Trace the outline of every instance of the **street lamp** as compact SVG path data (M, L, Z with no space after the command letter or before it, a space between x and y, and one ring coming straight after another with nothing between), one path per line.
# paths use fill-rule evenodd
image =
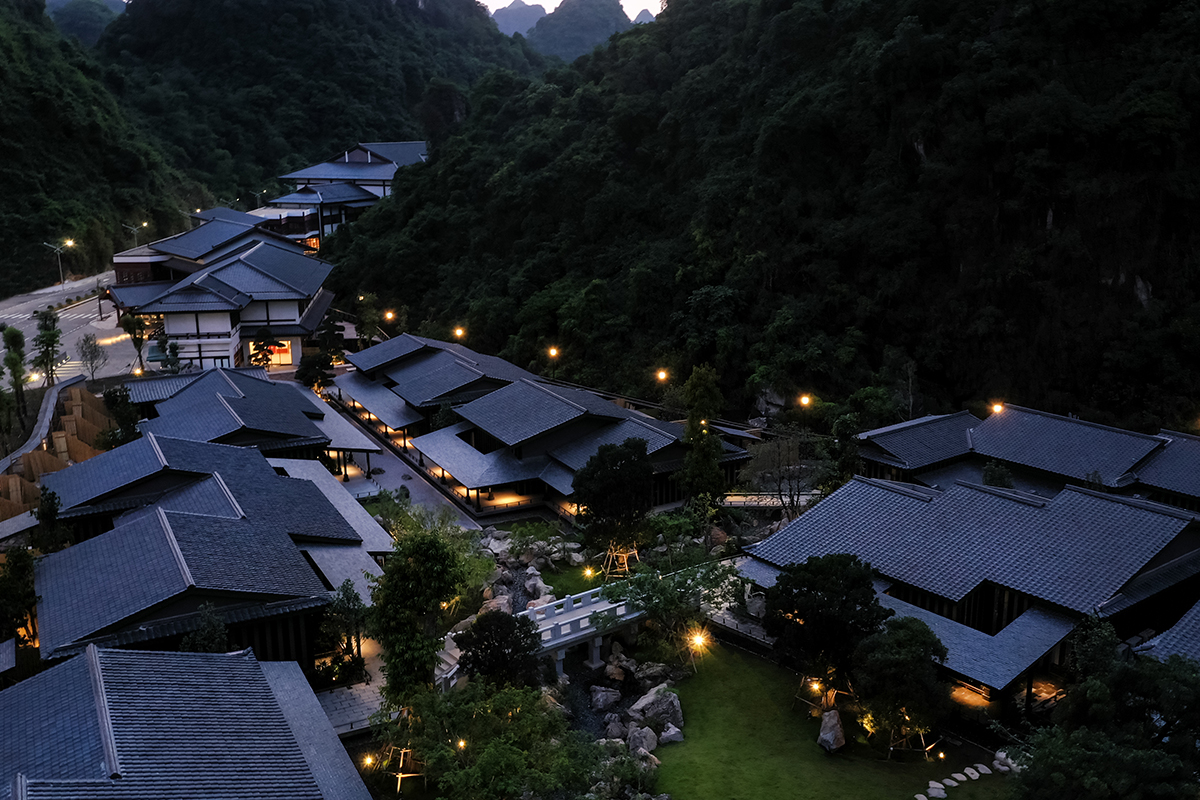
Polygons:
M805 394L805 395L800 396L799 401L800 405L806 407L811 404L812 400L810 395Z
M74 243L73 239L68 239L61 245L57 246L43 242L44 246L52 250L56 253L57 260L60 277L60 284L64 283L63 270L61 260L61 254L63 249L73 247L75 243Z
M453 332L456 338L462 338L465 334L465 329L461 327L456 327Z
M389 311L385 312L384 316L386 321L391 322L395 316L394 312L389 310Z
M656 377L658 381L663 382L667 380L668 376L668 372L663 369L657 371Z
M548 351L549 358L555 358L559 355L559 351L557 347L551 346Z
M133 233L134 241L134 247L138 247L138 234L140 229L148 227L148 222L143 221L140 226L133 226L122 223L122 227Z

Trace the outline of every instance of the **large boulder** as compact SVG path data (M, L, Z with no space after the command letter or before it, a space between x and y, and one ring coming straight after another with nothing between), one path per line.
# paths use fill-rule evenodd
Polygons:
M668 690L665 683L652 689L632 705L628 711L630 717L637 720L650 719L657 719L665 723L673 724L682 729L683 719L680 702L678 696Z
M479 614L498 610L508 614L513 614L512 601L510 595L500 595L484 602L480 610Z
M628 732L627 727L618 720L607 722L604 731L604 736L609 739L615 739L624 740Z
M665 728L659 739L660 744L671 742L682 742L684 738L682 731L673 724L668 723Z
M661 761L644 748L637 748L633 753L647 765L653 768L655 768L661 765Z
M593 710L602 711L608 709L620 700L620 692L614 689L600 686L592 686L590 690L591 694L591 702Z
M611 663L605 666L605 676L617 682L624 682L626 675L625 670L623 669L615 663Z
M628 734L626 741L631 751L635 752L640 749L644 749L648 752L652 752L658 745L658 738L652 729L648 727L642 727L632 726Z
M577 567L582 566L586 561L585 557L580 553L576 552L572 552L568 554L567 560L571 567Z
M665 664L653 662L646 662L637 667L635 671L635 678L641 687L644 689L665 683L671 674L671 667Z
M537 597L549 594L553 594L552 590L545 584L540 575L531 577L525 581L524 586L528 594L532 597Z

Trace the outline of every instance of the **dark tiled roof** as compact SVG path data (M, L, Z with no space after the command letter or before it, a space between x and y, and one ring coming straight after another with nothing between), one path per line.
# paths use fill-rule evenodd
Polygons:
M1152 453L1150 457L1136 469L1137 482L1150 487L1192 497L1200 497L1200 437L1162 429L1159 436L1167 441L1164 447Z
M249 233L259 233L254 230L259 219L251 217L252 221L233 221L222 219L213 219L191 230L154 242L149 245L153 250L193 260L198 260L227 244Z
M1076 622L1072 617L1056 611L1034 607L1028 609L1002 630L992 636L926 610L886 595L879 595L880 604L896 611L897 615L917 618L926 623L946 647L948 652L945 667L970 679L997 689L1005 688L1074 630Z
M297 181L309 180L336 182L357 181L390 181L394 176L397 166L387 162L335 162L316 164L279 176L283 180Z
M470 364L445 351L435 351L410 359L386 370L386 376L396 384L392 389L412 406L419 407L438 404L444 396L458 391L484 378L484 373Z
M386 142L360 143L359 146L400 166L422 163L426 159L428 148L427 141L402 141L400 142Z
M171 397L198 379L206 375L208 371L150 377L128 382L123 385L130 390L130 401L136 403L158 402ZM261 367L225 368L226 373L236 373L263 380L269 380L267 371Z
M394 361L401 359L428 346L423 339L407 334L402 334L356 353L348 354L347 359L352 365L365 372L371 372Z
M884 457L875 459L907 469L918 469L942 461L967 454L969 450L967 431L977 426L980 421L966 410L953 415L931 416L865 432L857 436L860 441L880 449ZM871 457L870 447L863 447L863 457Z
M270 200L269 205L297 205L340 204L368 201L373 203L379 200L378 195L356 185L348 183L329 183L305 186L292 193Z
M335 385L367 409L384 424L394 429L401 429L424 419L422 414L408 405L403 399L377 381L371 381L363 372L351 371L335 378Z
M633 437L647 441L647 453L653 454L681 440L684 427L673 424L647 420L632 416L619 422L602 426L582 435L570 439L552 450L551 455L567 467L574 471L582 468L588 461L605 444L618 445ZM674 435L662 429L670 424L677 428Z
M1127 475L1139 462L1165 442L1164 438L1136 433L1007 404L1000 412L992 414L975 428L971 435L973 450L980 455L1061 475L1082 482L1091 480L1097 474L1105 487L1125 486L1129 481Z
M429 358L433 353L427 352L415 357L419 351L438 351L455 356L462 366L469 367L485 377L506 383L510 383L525 379L536 381L541 380L531 373L497 357L482 355L460 344L406 334L401 335L349 356L347 360L363 372L373 372L383 367L394 369L402 365L394 363L408 361L420 357ZM450 361L443 359L432 362L438 368L445 366Z
M193 588L262 597L303 597L324 594L324 587L288 536L268 518L252 520L159 511L122 524L106 533L39 560L34 581L40 598L38 609L40 643L43 657L52 657L59 648L135 619L138 615L173 599Z
M1157 658L1165 660L1171 655L1179 655L1200 662L1200 603L1197 603L1172 627L1151 641L1148 649Z
M4 641L0 641L0 675L16 666L16 639L9 639Z
M986 580L1081 613L1090 613L1111 597L1194 520L1191 515L1166 507L1068 487L1053 499L1043 500L992 488L960 484L941 492L857 477L788 526L753 549L753 555L777 566L802 562L810 556L849 552L872 564L881 574L956 601Z
M290 385L274 382L235 371L219 369L209 370L157 406L158 417L138 425L141 431L167 437L207 442L220 440L240 430L268 434L282 439L327 440L311 417L324 411L314 407ZM263 449L270 449L271 441L268 436Z
M470 430L471 423L462 422L413 439L412 445L448 472L455 480L473 489L500 485L516 481L537 478L546 467L548 460L545 456L517 459L510 448L501 448L486 454L481 452L458 436Z
M457 408L459 415L504 443L512 446L580 417L588 412L587 407L552 388L530 381L518 381ZM615 410L615 405L608 403Z
M251 226L258 224L261 220L253 215L224 207L214 207L209 209L192 214L193 218L209 221L214 220L219 220Z
M129 800L133 798L213 800L317 800L337 798L364 800L369 797L343 749L313 710L315 700L293 665L261 666L250 653L212 654L90 650L0 694L0 795L0 800L10 800L16 774L24 775L28 800L69 797L84 800Z

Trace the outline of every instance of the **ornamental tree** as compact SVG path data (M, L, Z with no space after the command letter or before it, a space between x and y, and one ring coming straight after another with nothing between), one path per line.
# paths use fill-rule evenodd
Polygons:
M636 546L642 521L651 507L650 484L653 478L653 469L648 456L646 439L628 438L621 444L604 444L574 476L574 499L579 504L581 521L586 525L589 539L601 545Z
M855 694L863 711L862 721L869 732L889 732L889 745L912 735L930 732L945 712L950 698L949 687L938 675L937 665L944 663L949 651L927 624L913 617L894 617L885 621L883 630L862 640L852 657Z
M809 674L845 681L856 649L863 640L879 631L881 626L894 612L881 606L876 598L871 567L850 553L811 557L802 564L793 564L783 569L774 586L767 590L764 626L769 634L777 637L776 650L788 661L799 666Z
M460 649L459 666L467 675L480 677L500 685L534 686L538 684L538 668L542 660L540 635L534 622L529 617L519 617L495 609L479 615L469 629L454 635L453 639Z

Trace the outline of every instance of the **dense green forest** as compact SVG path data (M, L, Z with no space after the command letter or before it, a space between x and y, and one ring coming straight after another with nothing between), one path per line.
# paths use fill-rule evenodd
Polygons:
M408 309L423 332L444 336L450 324L465 324L471 346L525 363L544 363L547 344L562 348L556 373L586 383L650 395L660 364L677 376L705 361L719 370L732 413L745 413L765 390L843 398L868 385L856 400L870 423L894 421L911 412L946 410L991 397L1149 429L1161 423L1192 430L1200 413L1199 205L1200 1L1186 0L1045 2L1032 0L673 0L653 25L637 26L590 55L536 79L503 72L484 77L470 96L470 117L436 149L431 163L405 172L391 198L330 244L342 289L369 289Z
M0 0L0 150L4 155L0 169L0 296L57 282L58 272L54 253L41 244L74 239L76 246L63 252L64 269L87 274L109 262L113 252L130 245L121 224L135 220L154 221L155 229L175 230L185 222L179 208L195 201L202 191L170 168L144 135L129 123L101 80L102 69L76 42L63 40L46 14L41 0Z
M605 41L613 34L629 29L632 24L618 0L564 0L551 13L537 20L533 28L526 34L530 45L540 52L570 61L588 52Z
M421 105L430 82L466 87L494 66L532 75L543 62L524 42L500 35L483 5L467 0L138 0L107 30L97 49L110 66L106 75L115 94L159 138L170 161L231 205L256 206L252 191L279 191L275 176L333 155L356 142L423 139L425 107Z

